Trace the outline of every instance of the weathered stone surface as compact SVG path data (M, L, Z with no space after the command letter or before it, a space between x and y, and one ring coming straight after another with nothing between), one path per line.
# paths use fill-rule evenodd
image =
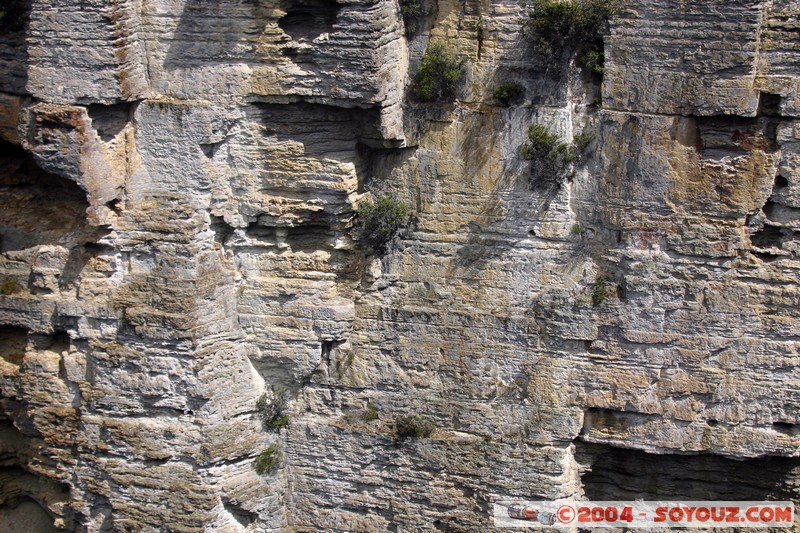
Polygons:
M490 531L493 501L566 497L730 499L798 498L800 291L799 282L800 181L796 2L629 0L606 41L607 66L602 88L568 62L549 63L521 28L527 7L513 0L432 2L416 33L406 37L399 5L393 0L244 1L146 0L59 2L37 0L23 4L19 22L0 31L0 201L0 529L26 515L25 531ZM382 258L366 253L352 231L356 209L370 192L389 191L414 207L414 221ZM465 82L454 104L421 104L407 97L408 79L431 41L441 41L465 63ZM561 187L538 183L520 152L530 123L541 123L567 141L581 137L586 144ZM436 424L427 438L399 438L395 422L412 413ZM519 82L526 94L518 105L500 107L490 94L497 84ZM274 467L257 474L253 459L273 448Z

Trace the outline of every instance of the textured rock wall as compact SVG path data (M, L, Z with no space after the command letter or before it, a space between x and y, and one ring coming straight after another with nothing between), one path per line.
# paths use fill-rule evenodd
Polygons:
M514 0L440 1L409 38L395 0L240 0L132 0L64 2L18 1L19 24L0 25L0 253L0 530L22 531L487 531L492 502L500 499L669 497L743 499L798 498L800 288L797 283L800 198L796 1L629 0L606 42L606 72L602 88L571 65L547 63L520 29L526 5ZM388 189L415 207L415 222L388 255L366 255L351 234L354 211L369 190ZM567 140L583 133L592 140L575 167L575 177L559 189L533 185L520 149L531 122L543 123ZM429 41L442 41L467 64L466 83L454 104L419 104L406 98L409 77ZM398 440L395 419L413 412L437 424L430 438ZM492 87L510 80L527 88L522 104L501 108L491 98ZM288 427L265 428L257 402L285 404ZM281 452L277 470L258 475L252 460L271 445ZM606 280L606 298L595 295L598 279Z

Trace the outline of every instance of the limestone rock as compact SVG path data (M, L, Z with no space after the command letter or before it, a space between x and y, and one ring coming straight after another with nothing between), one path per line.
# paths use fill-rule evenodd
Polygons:
M18 0L0 26L0 328L0 529L12 531L490 531L493 501L543 498L798 499L799 371L800 141L796 2L629 0L607 37L604 82L582 75L568 54L553 64L522 30L527 7L514 0L432 2L412 33L395 0L149 0L81 1ZM358 202L382 190L413 206L414 218L382 257L363 249L353 230ZM454 103L420 103L408 97L408 84L428 44L437 40L464 62L465 80ZM531 123L543 124L564 142L583 144L568 172L547 185L520 154ZM399 418L421 416L436 428L427 438L403 439L395 431ZM492 97L493 88L513 81L525 89L520 103L504 108Z

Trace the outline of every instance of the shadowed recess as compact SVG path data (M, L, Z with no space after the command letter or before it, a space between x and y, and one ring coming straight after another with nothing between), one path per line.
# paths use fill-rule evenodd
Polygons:
M576 445L576 459L582 468L581 480L587 499L598 501L641 499L756 501L767 500L789 500L796 496L797 485L800 480L800 458L775 457L735 460L711 454L683 455L675 454L653 454L640 451L578 441Z
M286 15L278 21L278 26L294 40L306 40L311 41L323 34L332 32L341 6L337 4L335 0L295 0L285 7Z

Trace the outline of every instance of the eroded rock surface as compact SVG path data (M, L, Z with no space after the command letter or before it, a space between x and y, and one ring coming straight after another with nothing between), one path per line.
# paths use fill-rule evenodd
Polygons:
M408 33L396 0L148 0L82 1L16 0L0 23L0 453L0 529L11 531L489 531L494 500L588 498L798 499L800 482L799 358L800 336L800 138L796 1L629 0L607 36L603 87L567 60L548 62L522 29L525 3L438 0ZM368 254L352 234L355 210L371 191L388 190L414 207L414 222L383 258ZM409 80L427 45L440 40L466 64L465 83L454 104L421 104L408 97ZM531 122L586 144L562 186L536 184L520 150ZM436 430L426 438L399 439L395 421L411 413L435 422ZM491 90L510 81L526 88L521 103L502 108Z

